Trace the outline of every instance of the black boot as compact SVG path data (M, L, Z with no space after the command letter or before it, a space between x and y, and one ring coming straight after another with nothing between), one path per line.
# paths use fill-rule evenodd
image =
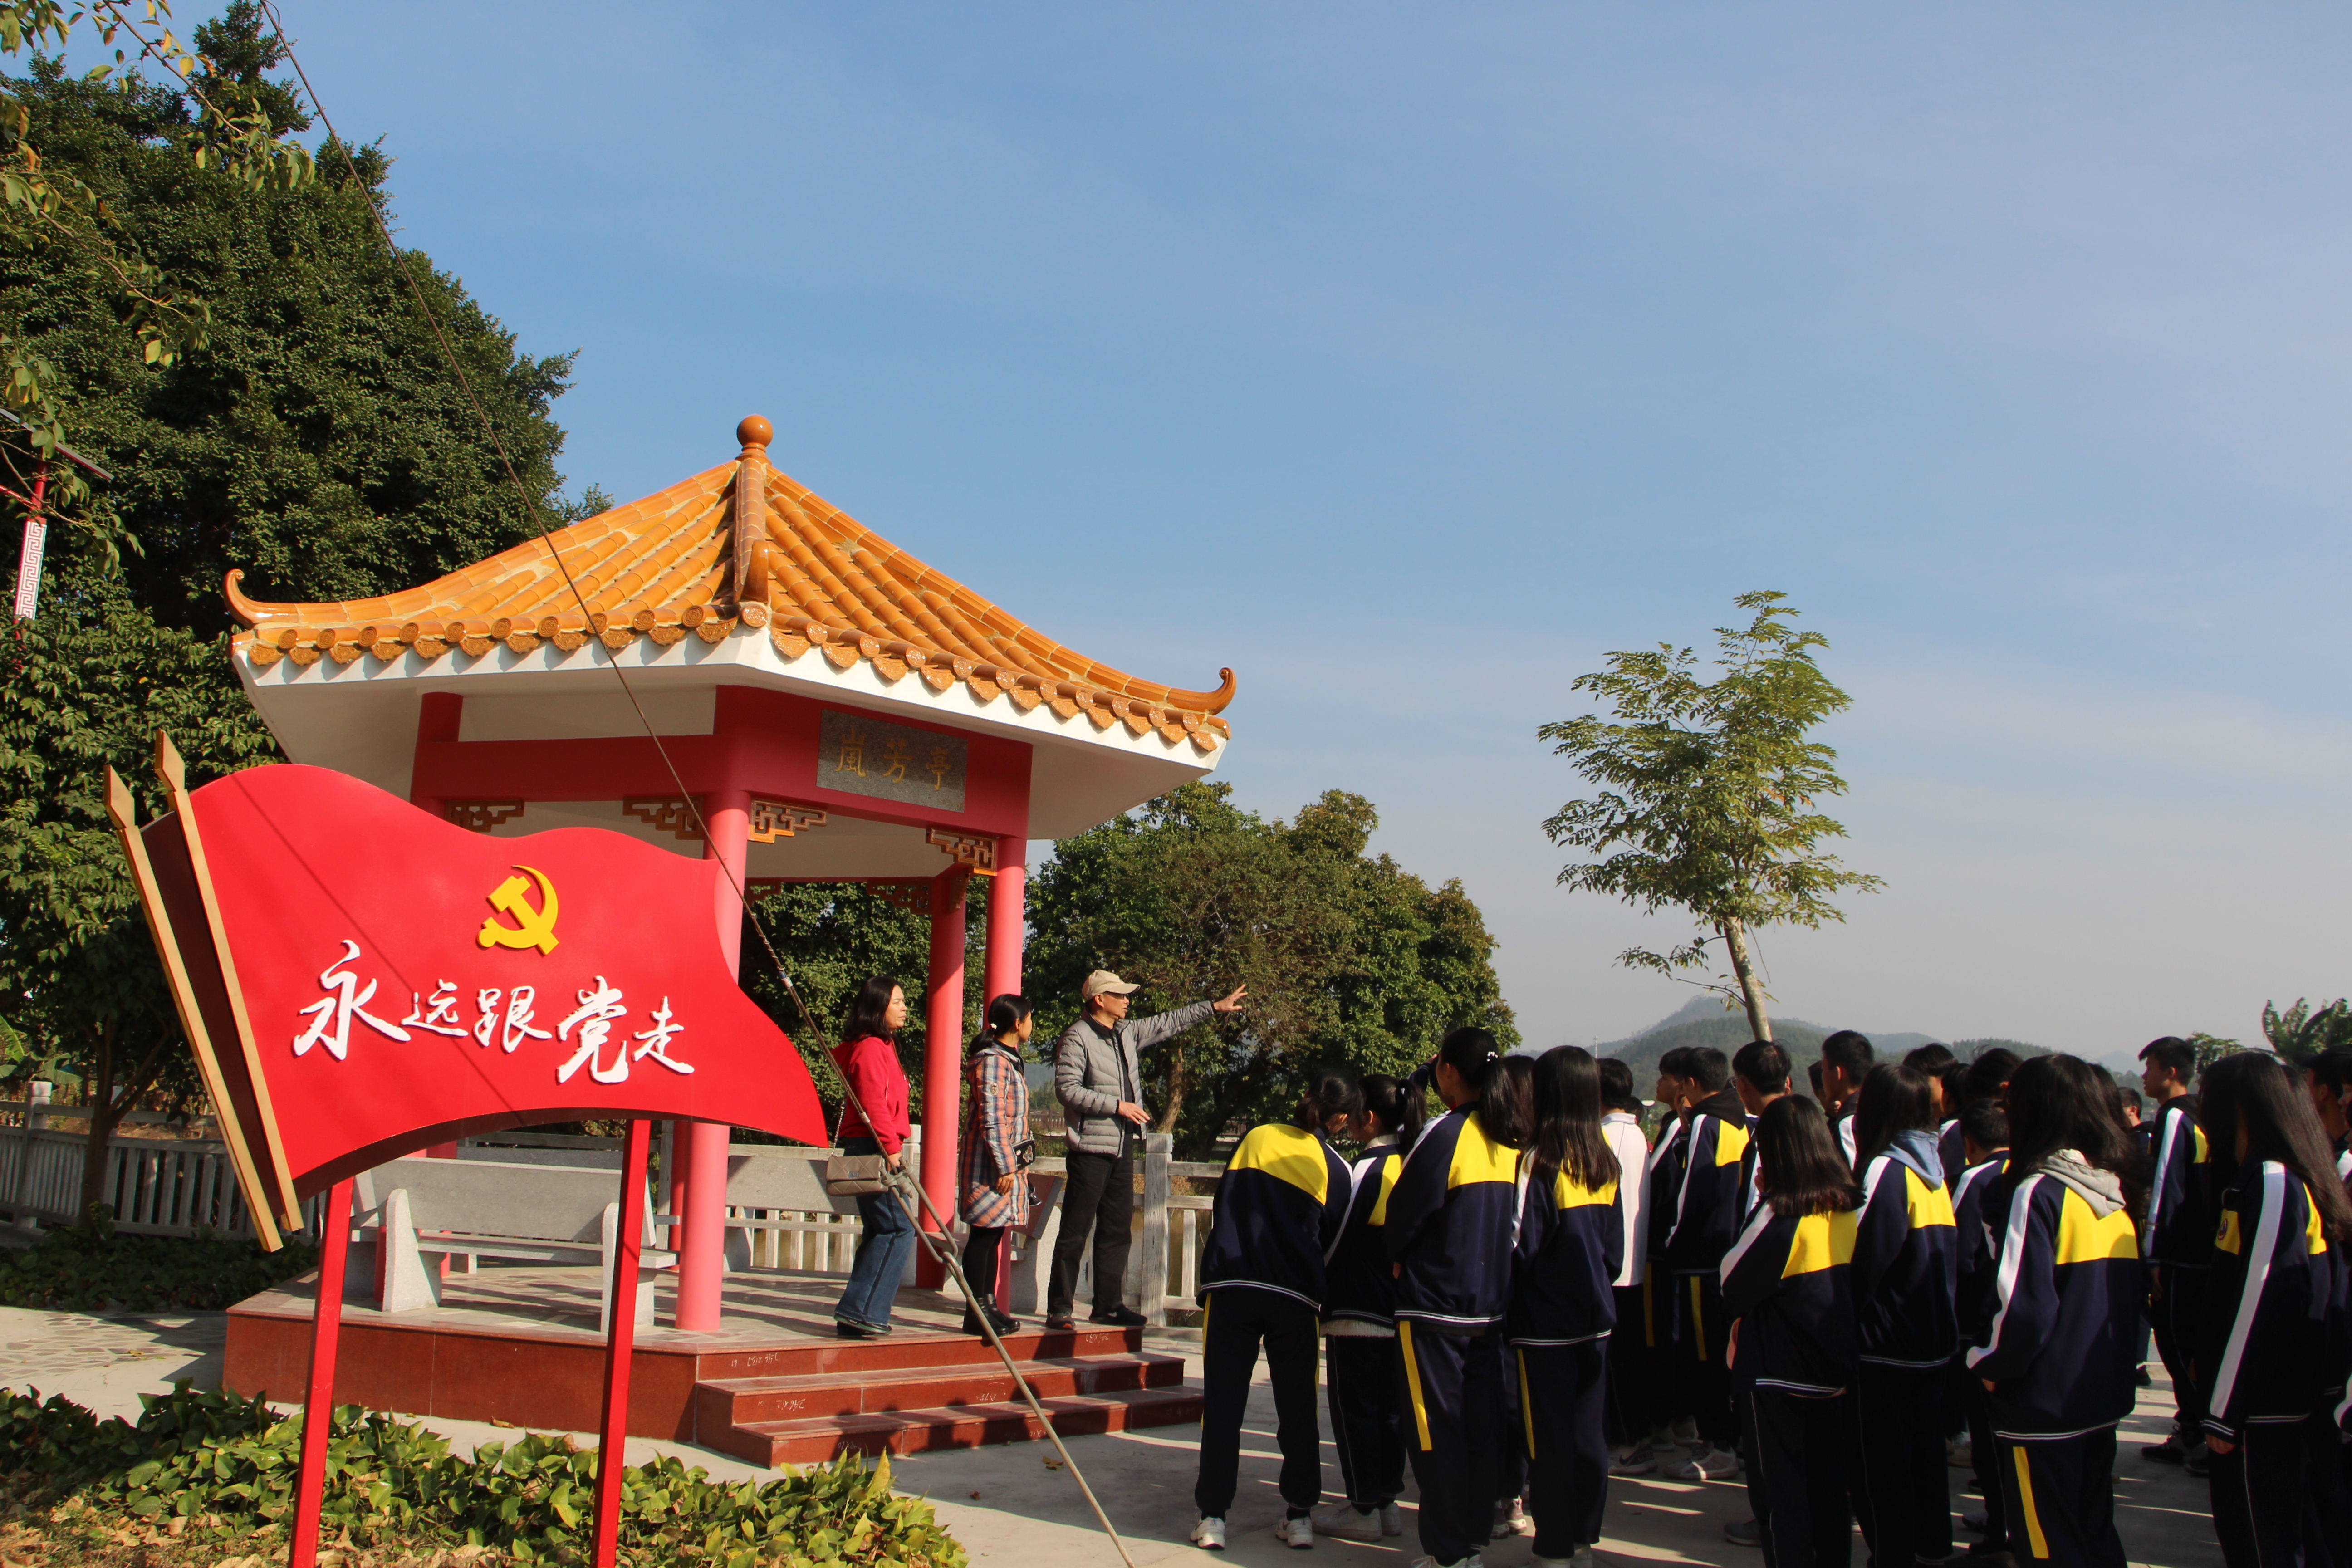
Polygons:
M983 1333L980 1319L982 1313L999 1336L1016 1331L1020 1326L1019 1321L997 1308L991 1294L977 1291L967 1308L961 1331L976 1335Z

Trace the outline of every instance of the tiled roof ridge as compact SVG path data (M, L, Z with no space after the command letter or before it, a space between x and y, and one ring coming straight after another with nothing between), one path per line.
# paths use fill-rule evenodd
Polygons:
M982 704L1003 693L1025 712L1045 702L1066 722L1083 710L1098 731L1123 722L1138 738L1157 730L1164 742L1213 752L1231 727L1218 715L1236 689L1229 668L1216 691L1188 690L1143 680L1076 653L888 541L766 462L767 421L753 416L740 425L741 458L410 589L363 600L270 604L245 595L242 571L230 571L224 589L233 612L252 629L234 638L236 652L259 668L287 658L297 663L488 656L496 642L524 654L549 641L569 653L593 637L616 651L642 636L667 647L691 632L709 643L764 627L780 654L793 659L814 648L842 670L863 659L891 684L912 672L938 692L963 683ZM748 478L758 482L754 538L736 539L737 492ZM585 616L551 555L551 544L590 605Z

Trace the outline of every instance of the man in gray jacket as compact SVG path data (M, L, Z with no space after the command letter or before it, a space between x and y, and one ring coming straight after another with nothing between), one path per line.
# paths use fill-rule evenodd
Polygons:
M1237 1012L1245 995L1245 986L1213 1003L1196 1003L1132 1022L1127 1016L1135 985L1107 971L1091 972L1082 986L1082 1016L1058 1040L1055 1056L1055 1086L1066 1111L1067 1166L1063 1211L1048 1282L1045 1321L1047 1329L1072 1330L1076 1279L1090 1227L1094 1234L1094 1324L1139 1327L1147 1320L1124 1302L1123 1279L1130 1242L1135 1149L1150 1117L1140 1103L1139 1049L1164 1041L1219 1013Z

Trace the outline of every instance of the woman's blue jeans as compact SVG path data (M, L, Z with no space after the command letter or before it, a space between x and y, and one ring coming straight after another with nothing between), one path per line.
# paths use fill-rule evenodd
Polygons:
M846 1287L835 1310L836 1320L879 1327L889 1326L892 1306L908 1256L917 1242L914 1229L897 1194L887 1193L860 1194L856 1199L863 1227ZM854 1137L844 1140L843 1153L853 1156L882 1153L878 1142L869 1137Z

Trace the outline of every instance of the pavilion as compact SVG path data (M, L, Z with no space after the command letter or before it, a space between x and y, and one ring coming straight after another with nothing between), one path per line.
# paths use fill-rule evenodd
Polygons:
M474 830L505 837L590 825L724 862L753 891L783 881L921 883L931 922L921 1182L943 1214L953 1214L963 1016L965 900L971 876L987 879L986 994L1020 991L1027 842L1077 834L1216 766L1227 740L1233 672L1213 690L1178 689L1129 676L1073 652L884 540L769 464L772 425L755 415L739 425L740 457L629 503L401 593L343 603L269 603L247 597L232 571L226 594L247 630L232 638L238 678L289 758L358 776ZM674 1327L705 1332L719 1328L728 1127L698 1122L682 1131L673 1200L685 1221ZM715 917L725 950L740 964L741 905L723 885ZM646 736L646 721L663 738L675 775ZM710 839L699 836L684 797L694 797Z

